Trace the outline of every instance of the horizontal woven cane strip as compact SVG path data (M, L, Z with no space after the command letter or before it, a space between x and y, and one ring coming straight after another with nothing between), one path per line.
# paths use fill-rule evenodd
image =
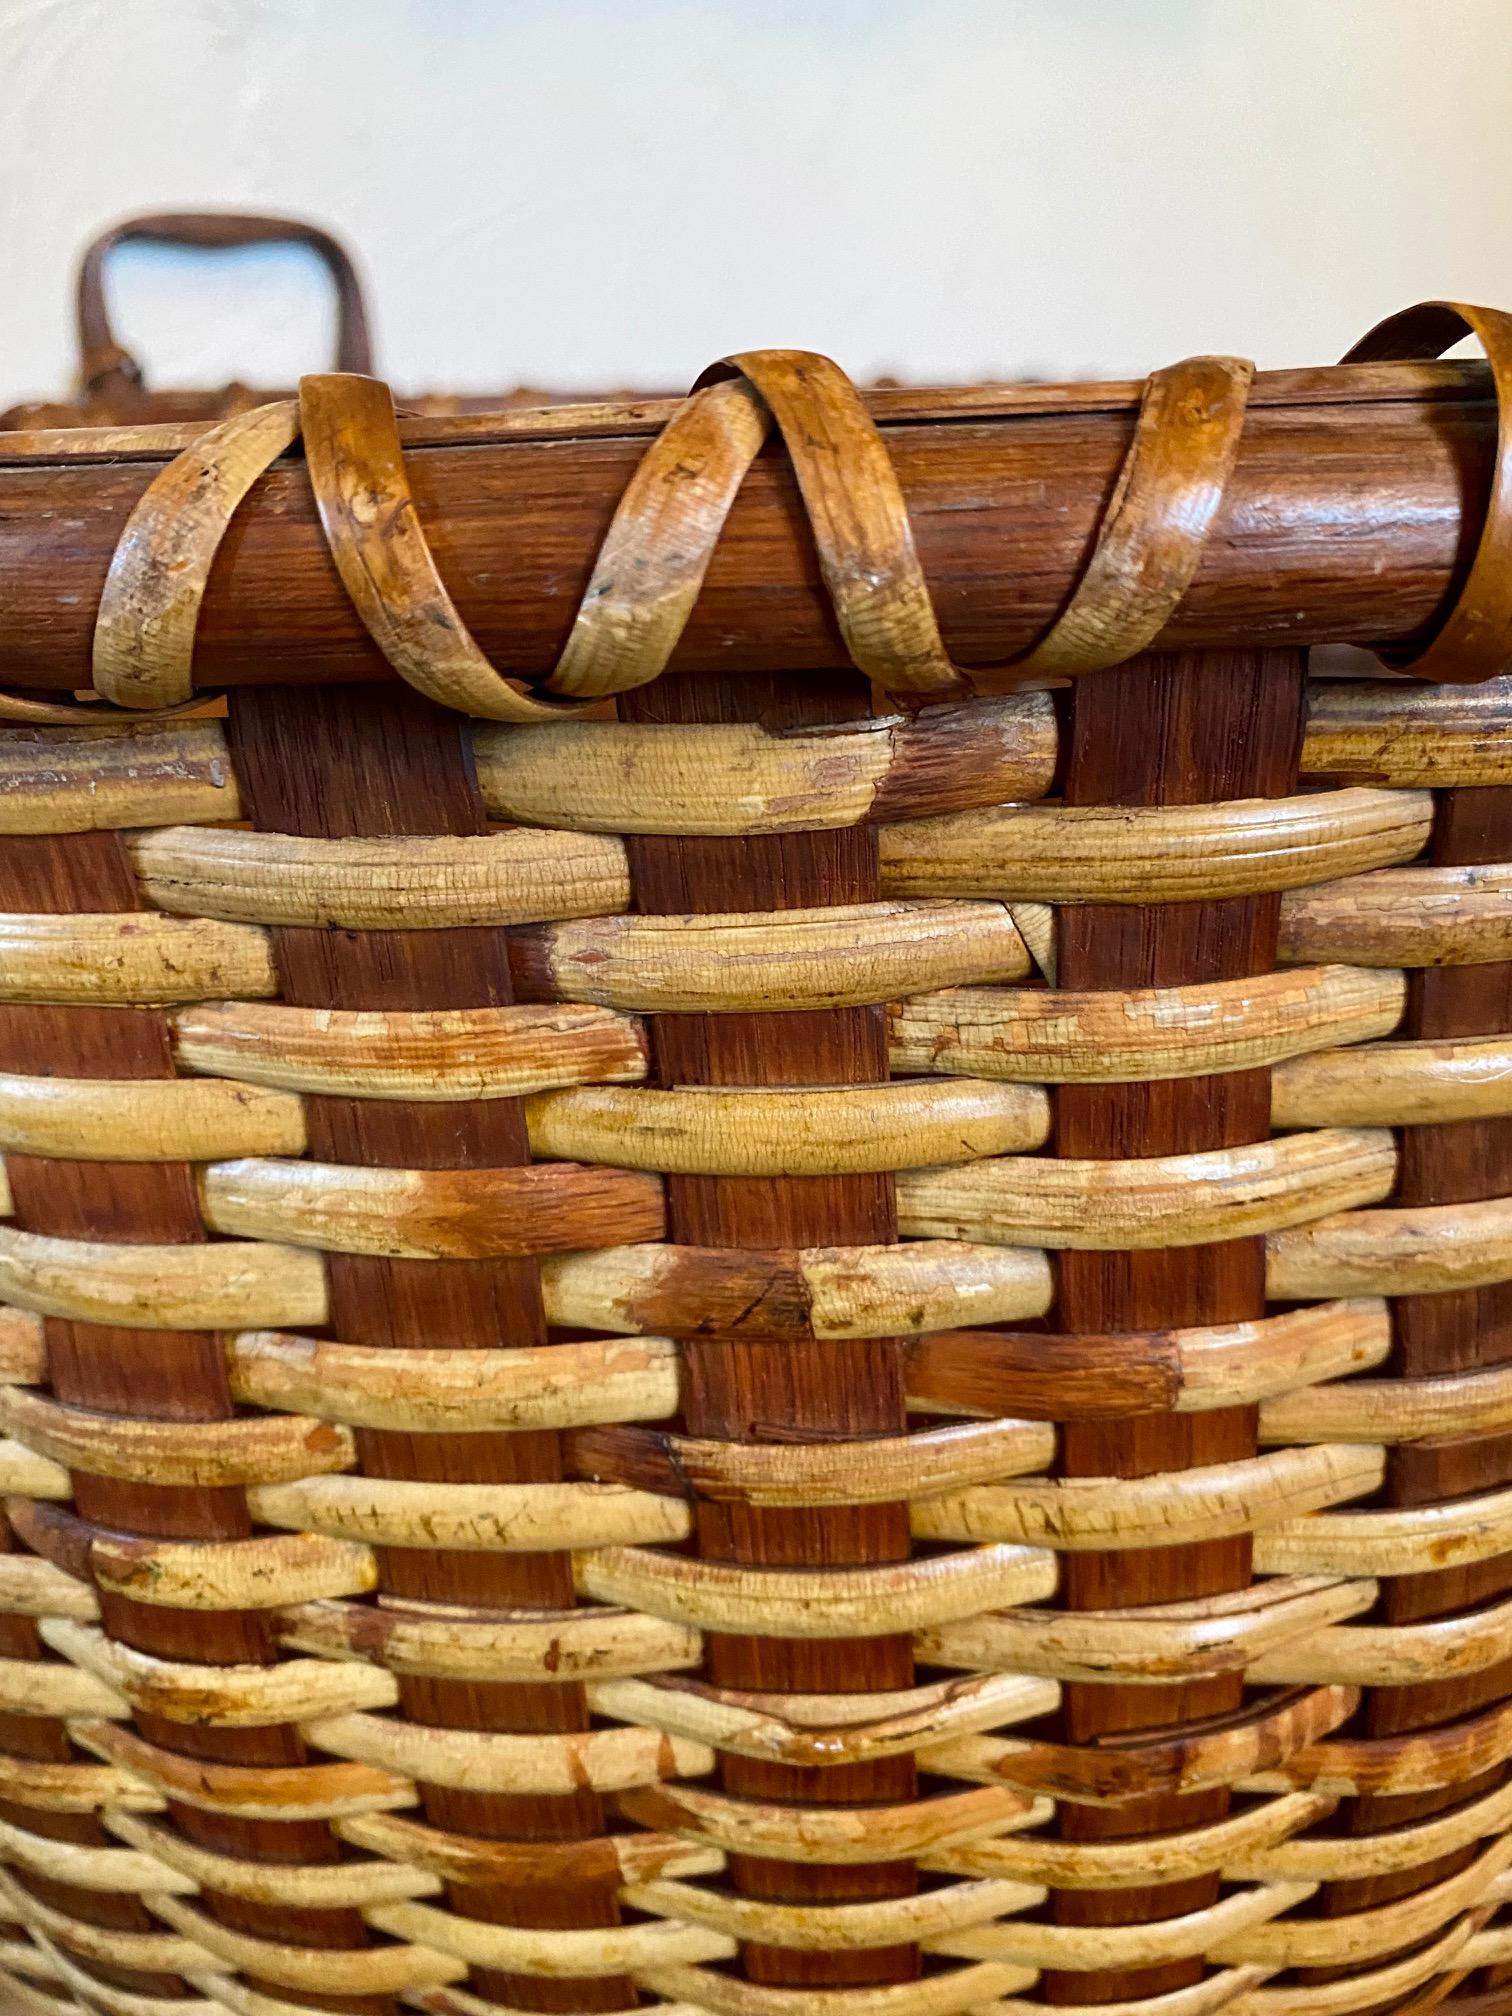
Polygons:
M1054 779L1058 739L1054 709L1044 693L980 700L823 732L776 732L760 727L588 723L528 730L490 725L473 730L479 782L492 816L514 824L602 833L747 834L895 822L1047 797ZM179 721L13 733L0 748L0 834L49 833L238 821L243 815L234 763L218 720ZM1478 787L1502 782L1509 757L1508 700L1512 684L1505 676L1465 692L1384 681L1324 680L1311 685L1302 775L1320 780L1408 788Z

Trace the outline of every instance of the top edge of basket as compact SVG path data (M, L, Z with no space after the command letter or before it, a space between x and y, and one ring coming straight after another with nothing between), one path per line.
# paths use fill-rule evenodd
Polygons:
M1144 387L1142 378L1074 382L868 388L861 394L874 419L883 426L972 423L1137 410ZM1480 358L1294 367L1256 373L1248 404L1269 408L1482 401L1493 396L1490 370ZM399 430L405 448L655 435L682 404L674 397L566 403L444 415L406 413L401 396ZM0 431L0 467L41 463L168 459L203 435L209 421Z

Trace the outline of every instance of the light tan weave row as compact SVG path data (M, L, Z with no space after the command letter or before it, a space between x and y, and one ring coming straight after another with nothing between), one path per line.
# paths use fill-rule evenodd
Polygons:
M588 832L708 835L817 830L855 823L890 823L1048 796L1058 760L1056 718L1048 694L1033 693L977 701L830 730L782 733L763 728L589 722L558 728L481 727L473 732L480 786L493 817L514 824ZM115 725L108 721L8 736L0 746L0 833L19 834L234 822L243 817L240 789L223 729L216 719ZM1439 788L1493 785L1503 779L1512 749L1512 679L1501 677L1465 693L1402 682L1315 681L1301 768L1307 778L1356 785Z

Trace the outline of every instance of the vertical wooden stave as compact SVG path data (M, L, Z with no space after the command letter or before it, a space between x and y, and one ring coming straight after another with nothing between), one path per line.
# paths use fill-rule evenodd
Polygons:
M488 824L476 787L467 722L400 687L249 691L234 698L227 727L249 817L265 829L320 836L483 832ZM427 1261L330 1254L330 1333L347 1342L400 1345L541 1344L547 1341L535 1260ZM504 1005L511 1000L506 934L488 929L348 932L281 927L272 934L282 1000L300 1006L387 1009ZM305 1100L311 1156L349 1164L403 1167L506 1167L529 1160L519 1100L428 1103L313 1096ZM393 1594L485 1607L572 1607L574 1595L568 1556L383 1549L380 1586ZM550 1432L432 1435L358 1430L359 1463L368 1476L472 1483L553 1481L563 1475L560 1436ZM399 1684L401 1713L419 1724L484 1731L553 1732L589 1727L580 1684L486 1683L403 1675ZM604 1833L603 1801L594 1793L528 1796L421 1785L424 1814L437 1827L487 1838L570 1840ZM620 1913L611 1883L587 1882L564 1886L448 1885L449 1907L462 1916L546 1927L615 1924ZM475 1992L522 2010L590 2012L635 2006L635 1991L620 1977L550 1980L476 1968Z
M1196 803L1251 796L1283 796L1295 788L1304 716L1304 658L1298 651L1153 653L1074 683L1065 706L1064 798L1070 805ZM1127 988L1239 977L1274 966L1278 898L1262 896L1157 906L1068 905L1057 911L1057 983L1075 989ZM1264 1242L1254 1238L1131 1253L1067 1252L1058 1255L1055 1327L1068 1333L1225 1322L1264 1313ZM1195 1079L1057 1088L1053 1099L1055 1152L1070 1156L1138 1156L1210 1149L1269 1137L1269 1072L1256 1070ZM1134 1476L1237 1459L1255 1453L1254 1411L1235 1407L1205 1414L1066 1424L1061 1431L1061 1474ZM1075 1553L1062 1557L1063 1601L1072 1610L1173 1601L1249 1586L1251 1546L1241 1537L1143 1552ZM1066 1738L1081 1744L1116 1731L1203 1719L1238 1706L1243 1682L1236 1676L1165 1686L1067 1685L1062 1714ZM1222 1817L1228 1796L1220 1790L1110 1808L1062 1807L1061 1830L1070 1839L1103 1839L1198 1825ZM1063 1924L1131 1923L1201 1909L1219 1895L1216 1877L1156 1888L1055 1894L1055 1916ZM1041 1991L1049 2001L1067 2004L1160 1995L1201 1978L1202 1961L1137 1970L1048 1973Z
M686 1427L692 1435L761 1440L763 1429L817 1440L906 1433L901 1350L891 1338L774 1345L713 1336L682 1340ZM636 909L652 914L772 910L876 900L878 876L875 830L856 828L739 839L628 838ZM654 1083L755 1085L866 1083L888 1077L883 1011L879 1007L820 1010L649 1018ZM667 1181L668 1237L681 1244L756 1248L889 1243L897 1237L893 1182L887 1175L789 1178L670 1177ZM783 1510L700 1502L695 1509L695 1547L708 1558L785 1566L842 1566L908 1558L907 1506L896 1504ZM618 700L621 718L662 723L760 720L774 728L823 725L870 715L870 691L857 674L812 674L801 680L753 673L712 683L671 675ZM754 1690L860 1693L909 1686L913 1675L911 1643L903 1634L842 1642L709 1634L706 1675L715 1685ZM840 1804L908 1800L916 1789L912 1758L900 1755L874 1764L802 1769L728 1755L721 1758L722 1784L730 1794L768 1800ZM907 1895L916 1882L913 1864L803 1865L732 1855L729 1878L740 1893L773 1901L811 1903ZM771 1986L839 1988L910 1979L919 1965L913 1946L820 1953L747 1943L741 1956L748 1979Z

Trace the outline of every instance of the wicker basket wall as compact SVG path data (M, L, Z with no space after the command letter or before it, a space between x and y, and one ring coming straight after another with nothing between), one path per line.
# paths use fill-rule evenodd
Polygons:
M887 442L868 403L822 358L746 355L662 418L611 518L573 520L586 589L571 626L545 522L635 431L611 411L552 422L587 448L535 461L541 517L510 516L473 584L525 658L556 628L555 668L499 673L441 582L447 496L420 495L383 385L333 374L162 453L162 434L22 441L0 458L0 666L0 1147L0 1991L29 2016L659 2010L663 2016L952 2016L1090 2003L1119 2016L1512 2010L1512 1344L1512 468L1493 399L1512 382L1512 320L1435 307L1382 326L1361 359L1430 355L1472 326L1492 377L1379 362L1271 399L1269 464L1244 460L1249 366L1197 358L1150 379L1086 538L1046 530L1039 574L1007 540L932 579L941 612L969 632L975 578L1052 610L1006 663L969 671L946 654ZM1281 469L1306 417L1365 381L1424 440L1410 497L1302 458L1375 526L1322 595ZM1304 642L1374 622L1418 655L1362 681L1307 677ZM344 593L366 636L305 648L296 604ZM983 429L967 413L938 462L965 524ZM703 588L729 597L736 551L751 616L689 647ZM458 494L495 497L481 429L457 421ZM268 555L297 536L314 555L284 604ZM1199 572L1210 588L1201 644L1181 629ZM734 508L762 446L763 517Z

